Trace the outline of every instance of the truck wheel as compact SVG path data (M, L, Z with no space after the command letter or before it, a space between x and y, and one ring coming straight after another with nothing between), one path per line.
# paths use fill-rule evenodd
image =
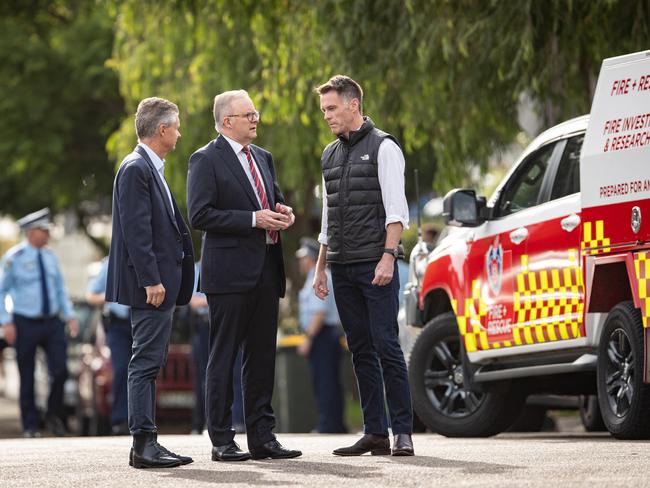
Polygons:
M414 408L420 418L431 431L450 437L485 437L497 434L507 429L517 417L523 405L524 397L511 390L510 383L502 382L495 384L486 392L480 392L470 389L464 384L459 332L454 313L448 313L436 317L429 322L418 337L411 352L409 364L409 378L411 386Z
M640 311L634 307L632 300L617 304L610 312L604 326L598 349L598 358L597 377L599 406L606 427L614 437L621 439L646 439L650 437L650 385L643 384L643 369L644 333Z
M598 402L598 397L595 395L581 395L579 398L579 411L582 424L587 432L599 432L607 430L603 421Z

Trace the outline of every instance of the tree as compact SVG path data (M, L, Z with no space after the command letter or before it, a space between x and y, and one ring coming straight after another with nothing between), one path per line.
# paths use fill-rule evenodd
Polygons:
M406 152L408 168L418 167L424 181L429 180L438 191L466 182L473 168L486 169L488 158L513 141L519 130L516 114L523 94L535 100L545 126L587 111L602 58L645 48L649 35L648 0L616 1L527 0L519 2L464 0L407 0L401 3L390 0L327 0L313 3L290 0L242 1L234 4L223 0L157 3L128 0L119 3L114 65L120 74L122 92L131 113L141 97L159 94L180 103L186 134L173 156L170 181L177 192L184 192L187 155L215 136L210 112L212 97L222 90L245 87L263 113L259 142L275 154L282 184L304 218L311 213L314 186L320 181L318 160L323 146L333 138L321 118L314 87L340 71L360 80L366 92L365 109L382 128L398 136ZM130 117L112 140L114 154L123 154L134 142Z
M113 18L100 2L79 1L60 1L4 2L0 8L0 84L4 96L0 100L0 155L4 168L0 175L0 205L5 213L18 216L45 206L58 210L75 210L83 220L90 213L109 210L114 168L105 149L106 139L115 129L123 115L116 74L104 64L111 54L113 39Z

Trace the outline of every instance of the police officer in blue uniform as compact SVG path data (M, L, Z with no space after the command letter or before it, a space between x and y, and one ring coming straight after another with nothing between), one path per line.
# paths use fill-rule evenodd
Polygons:
M111 355L112 375L112 394L111 429L113 435L129 435L128 420L127 381L128 366L133 343L130 316L130 307L116 303L105 302L105 295L107 278L108 262L107 258L102 261L100 271L89 283L86 296L88 303L95 306L103 306L103 314L102 321Z
M45 247L49 240L50 218L49 209L45 208L21 218L18 222L26 237L25 241L11 248L2 259L0 283L0 319L7 342L15 346L20 377L20 404L23 433L25 437L39 437L38 424L39 420L34 397L34 379L35 355L38 347L43 348L46 354L50 380L50 390L45 421L50 432L57 436L65 435L65 429L61 420L64 383L67 377L65 324L61 317L67 322L73 337L78 331L78 324L65 288L58 260L51 250ZM6 309L5 300L8 295L14 305L11 313Z
M344 402L342 384L340 379L341 347L340 341L342 334L341 323L333 296L329 295L323 300L316 297L313 292L312 286L320 245L317 241L307 238L302 238L300 247L296 253L302 274L306 276L304 284L299 293L299 318L300 326L305 335L304 341L298 348L298 353L308 357L312 376L312 381L318 413L318 423L314 431L320 433L347 433L343 418ZM331 278L326 270L330 285Z

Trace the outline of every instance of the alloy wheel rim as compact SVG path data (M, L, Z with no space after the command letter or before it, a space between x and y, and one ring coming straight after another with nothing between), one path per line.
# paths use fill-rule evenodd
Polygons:
M628 414L631 407L635 392L634 380L635 378L635 360L630 340L626 332L621 328L616 328L610 335L607 345L607 364L606 369L605 382L608 404L611 411L617 418L623 418Z
M482 405L486 395L469 389L465 384L463 374L462 364L460 356L460 343L457 337L448 337L436 343L430 352L427 362L427 368L424 373L424 384L426 393L433 407L440 413L448 417L461 418L472 415Z

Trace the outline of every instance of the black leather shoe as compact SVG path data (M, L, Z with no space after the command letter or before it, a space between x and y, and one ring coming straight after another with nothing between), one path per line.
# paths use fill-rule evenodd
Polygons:
M158 444L159 449L164 453L170 457L178 458L181 462L181 465L185 465L189 464L193 462L193 458L186 456L179 455L168 450L162 446L163 445ZM133 467L133 447L130 451L129 461L129 465Z
M414 451L411 434L398 434L394 436L392 454L394 456L414 456Z
M45 419L45 423L47 428L54 436L61 437L65 436L67 433L64 425L61 419L54 415L48 415Z
M239 446L234 440L229 443L224 445L212 447L212 461L245 461L251 459L251 454L248 452L242 451Z
M39 432L35 429L29 428L23 432L23 437L26 438L40 438L41 436Z
M255 448L249 448L253 459L263 459L267 458L276 459L285 459L298 457L302 455L302 452L298 450L291 450L285 448L275 439Z
M144 433L142 434L134 435L134 441L129 464L136 468L166 468L181 466L181 460L168 454L161 450L161 446L157 443L157 435L154 433Z
M346 456L358 456L369 452L373 455L390 455L391 453L389 438L373 434L364 434L353 446L339 448L333 451L333 455Z

